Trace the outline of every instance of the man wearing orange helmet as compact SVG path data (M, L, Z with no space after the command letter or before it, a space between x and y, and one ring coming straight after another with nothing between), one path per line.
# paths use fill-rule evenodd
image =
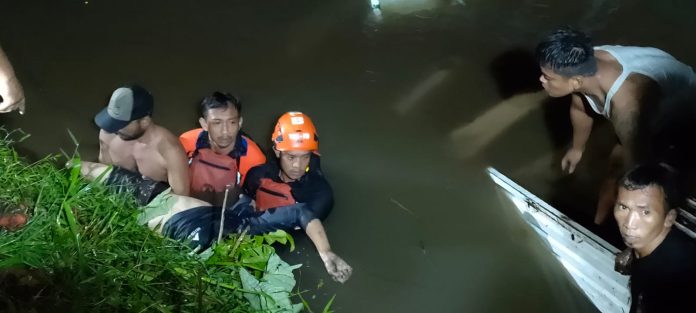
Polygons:
M352 269L347 263L332 251L321 220L327 217L333 205L333 192L320 167L318 151L318 138L316 128L308 116L300 112L287 112L280 117L272 134L273 150L279 162L268 162L249 171L244 187L244 194L255 200L254 207L256 216L248 219L247 224L260 230L289 229L300 227L305 231L316 247L328 273L337 281L344 282L350 277Z

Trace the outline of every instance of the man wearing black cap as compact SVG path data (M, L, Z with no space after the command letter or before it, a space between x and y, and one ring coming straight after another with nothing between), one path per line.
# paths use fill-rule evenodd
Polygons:
M153 97L145 88L135 85L120 87L114 91L109 101L108 106L95 116L95 122L101 129L99 136L100 148L99 161L102 163L116 165L115 172L122 173L114 177L124 177L123 181L132 180L134 175L141 176L155 182L169 183L173 193L180 195L189 195L189 180L187 158L185 153L176 136L164 128L154 123L151 116L153 111Z

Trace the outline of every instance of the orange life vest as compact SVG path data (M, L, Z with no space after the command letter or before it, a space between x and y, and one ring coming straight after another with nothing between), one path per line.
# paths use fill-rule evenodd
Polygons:
M256 192L255 200L256 204L256 209L259 211L265 211L269 209L284 206L295 204L296 202L292 194L290 185L284 183L276 182L269 178L261 178L259 187Z
M224 184L219 184L205 183L208 177L199 179L203 185L211 185L217 189L221 188L224 192L225 185L234 183L237 178L237 171L240 177L238 185L243 184L248 170L255 166L265 163L266 159L265 156L257 144L247 137L242 135L241 139L245 141L246 145L246 154L239 157L236 161L232 156L218 155L220 157L210 156L206 155L204 160L209 160L214 164L221 165L224 167L232 168L230 164L234 164L234 173L225 177L233 177L234 179L227 180ZM211 150L209 149L197 149L197 143L203 131L202 127L187 131L179 136L179 140L190 159L190 163L193 164L193 158L197 151ZM190 166L190 176L193 182L195 177L199 175L197 171L192 170ZM192 192L195 185L192 182ZM226 158L230 160L223 160ZM212 182L217 180L210 180Z
M241 175L238 170L238 160L226 155L217 154L210 149L197 149L190 160L189 170L191 181L191 195L196 198L203 199L209 199L210 195L224 193L226 185L231 184L232 186L241 184Z

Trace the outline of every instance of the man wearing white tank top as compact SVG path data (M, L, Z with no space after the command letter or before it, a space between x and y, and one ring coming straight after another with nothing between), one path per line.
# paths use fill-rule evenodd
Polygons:
M683 98L683 94L696 89L696 76L692 68L659 49L646 47L608 46L592 47L588 36L572 29L561 29L554 32L537 46L536 54L542 73L540 80L547 93L552 97L563 97L571 94L570 116L573 128L572 146L562 159L562 170L572 174L581 159L592 129L593 119L587 112L587 107L611 121L619 141L612 151L610 163L614 172L602 185L595 220L595 224L602 224L614 203L616 176L637 162L646 161L647 156L652 153L651 140L643 130L648 125L665 124L665 121L656 121L661 110L659 104L671 97Z

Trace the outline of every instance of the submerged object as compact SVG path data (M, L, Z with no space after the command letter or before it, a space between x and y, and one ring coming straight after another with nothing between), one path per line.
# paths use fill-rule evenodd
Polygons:
M374 9L380 9L380 1L378 0L370 0L371 4L371 7Z

